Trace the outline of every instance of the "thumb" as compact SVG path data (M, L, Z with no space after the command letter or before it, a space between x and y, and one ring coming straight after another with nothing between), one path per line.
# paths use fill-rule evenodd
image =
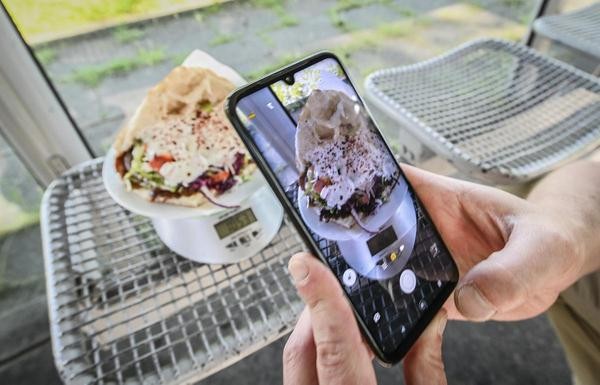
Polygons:
M405 380L407 385L440 385L447 384L442 357L442 338L447 320L447 314L445 310L441 309L424 331L405 357L403 361L403 368Z
M455 304L458 311L466 318L473 321L484 321L492 318L503 320L526 318L536 315L544 310L541 305L529 298L530 294L538 292L537 287L549 285L559 272L555 271L556 267L547 258L552 251L545 250L547 243L537 237L534 232L527 234L512 234L504 248L491 254L488 258L475 265L460 281L454 295ZM524 307L529 310L523 312Z
M288 267L300 296L308 307L312 324L314 341L317 355L317 376L320 384L366 384L373 383L374 377L373 368L368 351L362 342L361 336L352 311L342 291L340 284L332 273L321 261L306 253L293 255L290 261Z

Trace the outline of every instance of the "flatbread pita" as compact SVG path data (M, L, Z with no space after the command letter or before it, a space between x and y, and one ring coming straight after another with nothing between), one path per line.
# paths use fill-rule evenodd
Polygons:
M179 66L174 69L158 84L149 91L146 97L132 118L120 131L113 145L118 155L130 149L138 132L158 121L176 117L186 117L194 114L198 104L204 101L210 101L214 106L225 100L227 96L235 87L232 83L207 69Z

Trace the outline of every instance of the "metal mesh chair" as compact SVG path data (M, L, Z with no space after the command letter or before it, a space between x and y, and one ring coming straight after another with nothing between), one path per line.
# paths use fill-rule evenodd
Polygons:
M596 57L600 59L600 2L571 13L541 17L533 22L533 28L535 32L567 46L572 47Z
M148 218L135 215L118 206L105 191L101 176L102 158L78 166L53 182L44 195L41 221L53 351L56 364L64 383L72 384L191 384L231 364L289 332L303 307L285 267L289 256L305 247L300 237L286 219L273 241L257 255L235 264L221 265L204 265L179 257L160 242Z
M380 70L368 76L365 82L368 97L397 121L403 124L423 142L465 172L476 178L489 183L506 184L526 181L545 173L561 163L581 155L600 144L600 80L562 62L543 56L522 45L500 40L488 39L468 43L442 56L410 66Z

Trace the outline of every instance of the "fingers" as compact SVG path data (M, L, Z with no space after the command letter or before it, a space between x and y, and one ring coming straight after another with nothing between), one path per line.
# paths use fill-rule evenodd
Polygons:
M466 318L473 321L487 321L499 313L506 312L522 304L525 299L527 290L527 282L523 281L525 263L520 263L529 253L527 245L515 239L511 239L502 250L491 254L488 258L475 265L463 278L459 283L454 296L456 306L459 312Z
M406 164L402 164L402 170L420 199L427 208L430 209L441 207L452 207L456 205L456 195L463 189L466 182L462 182L452 178L435 174ZM432 216L438 210L432 210Z
M536 233L542 233L541 228L533 226L528 227L520 224L524 217L530 217L535 214L532 206L525 201L500 190L439 176L408 166L403 166L403 170L410 179L452 253L463 276L454 294L456 309L464 318L474 321L481 321L515 315L514 310L523 306L531 292L548 286L548 279L557 281L548 274L558 263L544 263L554 251L546 249L545 245L559 238L558 234L542 239ZM522 318L535 315L535 311L540 312L540 305L536 304L530 313L520 313ZM451 318L459 318L451 308Z
M354 316L337 280L325 265L309 254L301 253L293 256L289 263L289 269L298 291L310 311L315 343L325 341L346 344L348 332L343 326L347 325L350 320L354 321ZM360 338L358 330L353 333L352 338Z
M461 183L456 179L440 175L406 164L401 165L402 170L412 185L417 191L426 189L431 190L446 190L455 189L455 185Z
M465 318L458 310L455 303L454 298L451 296L447 298L447 299L443 306L443 308L446 312L447 318L450 320L465 320Z
M417 194L427 208L434 207L442 207L447 204L454 205L464 200L468 202L462 204L462 209L468 209L472 207L475 210L494 205L494 211L499 214L509 213L519 208L523 200L499 189L450 177L440 175L411 166L402 164L402 169Z
M405 380L407 385L443 385L447 384L442 357L442 348L443 332L445 328L447 320L447 316L446 312L443 308L434 318L413 346L403 360L403 367Z
M461 273L471 268L473 264L486 257L493 251L501 249L505 244L510 232L510 217L516 213L526 210L529 206L525 201L510 194L493 188L438 175L409 166L403 165L403 169L447 246L456 259L456 262Z
M461 279L455 292L454 298L457 310L466 318L473 321L483 321L491 319L521 319L534 316L545 310L551 303L552 299L545 295L553 285L561 279L561 270L559 264L554 262L554 254L557 248L556 239L539 239L534 230L529 232L516 230L502 250L493 253L486 259L478 263Z
M375 378L371 361L367 350L362 343L361 336L352 311L337 280L328 268L318 260L309 254L302 253L293 256L289 263L289 269L299 294L307 306L310 313L316 354L316 364L319 383L324 384L366 384L373 383Z
M294 330L286 343L283 353L283 381L284 385L313 385L318 383L316 368L316 352L313 337L309 310L305 307L298 321Z

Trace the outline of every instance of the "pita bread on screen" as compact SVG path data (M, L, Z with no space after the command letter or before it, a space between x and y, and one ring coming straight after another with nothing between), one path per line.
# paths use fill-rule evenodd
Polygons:
M344 93L336 90L314 90L308 98L299 116L296 134L296 165L301 175L299 182L310 200L310 204L318 210L321 220L335 222L346 227L350 227L375 211L388 197L395 183L398 171L396 164L361 104ZM368 212L360 211L364 206L369 206ZM356 202L364 198L365 203Z

